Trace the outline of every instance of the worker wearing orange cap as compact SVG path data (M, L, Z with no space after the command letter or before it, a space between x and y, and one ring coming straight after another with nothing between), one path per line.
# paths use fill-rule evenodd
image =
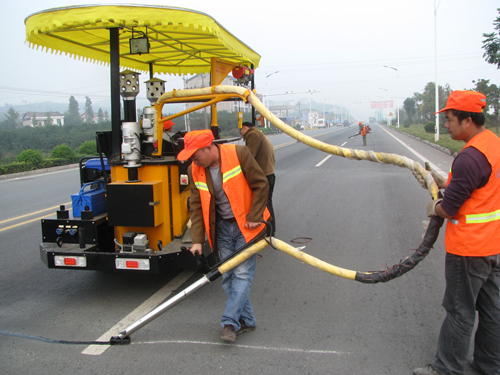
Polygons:
M427 216L439 216L448 219L445 236L446 254L445 270L446 288L442 304L447 314L441 327L435 359L431 364L414 370L415 375L440 375L462 374L467 361L471 335L474 329L476 310L478 314L478 320L474 343L473 355L469 360L469 364L482 374L496 375L500 373L500 138L485 127L483 110L486 105L486 97L482 93L471 91L452 91L445 108L438 112L446 112L446 128L452 139L465 142L465 146L455 158L447 182L435 178L439 188L445 188L443 199L432 200L427 207Z
M266 207L268 196L268 181L262 170L246 146L224 144L218 145L213 143L214 137L210 130L189 131L184 137L184 148L176 157L182 161L190 159L192 163L188 169L191 185L190 209L191 213L191 233L193 245L190 250L194 255L201 254L206 232L213 253L218 250L221 259L227 258L258 235L265 227L262 221L269 219L270 215ZM250 288L253 280L256 264L256 254L223 275L222 287L228 298L221 322L223 328L221 339L233 343L237 334L254 330L257 325L249 298Z
M362 135L363 141L363 146L366 146L367 144L367 140L366 136L368 132L366 125L364 125L361 121L357 124L359 125L360 134Z

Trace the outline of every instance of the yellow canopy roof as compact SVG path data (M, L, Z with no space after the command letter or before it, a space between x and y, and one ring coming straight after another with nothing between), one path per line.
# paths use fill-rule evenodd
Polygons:
M253 65L257 69L261 56L231 34L210 16L193 10L173 7L138 5L128 5L88 5L54 8L32 14L25 19L26 31L26 40L31 48L45 47L48 51L68 54L76 58L84 58L91 62L109 64L110 38L109 28L120 27L120 66L143 72L149 71L149 64L154 63L153 69L155 73L186 74L210 73L210 57L220 58L239 64ZM133 32L134 38L147 34L151 46L148 54L130 54L129 41Z

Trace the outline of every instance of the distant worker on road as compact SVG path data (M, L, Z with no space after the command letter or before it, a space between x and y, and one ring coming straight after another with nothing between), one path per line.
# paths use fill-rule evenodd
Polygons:
M273 146L267 137L259 130L255 126L252 122L243 122L242 127L240 131L245 141L246 145L268 179L269 187L269 193L267 207L271 215L272 232L271 235L275 236L276 226L276 221L272 199L275 182L275 155Z
M476 91L451 91L445 108L438 112L446 112L446 128L452 139L466 142L465 146L454 159L447 181L442 178L434 177L436 183L440 189L445 189L443 199L432 200L427 207L427 216L438 216L448 219L445 234L446 257L445 264L446 287L442 305L447 312L441 327L434 361L430 364L414 370L414 375L441 375L462 374L468 357L471 336L474 330L476 311L479 315L474 339L473 356L468 362L479 374L500 375L500 168L500 138L485 127L483 110L486 105L486 96Z
M362 135L363 139L363 146L365 146L367 145L367 141L366 136L368 132L366 125L364 125L360 120L359 124L360 134Z

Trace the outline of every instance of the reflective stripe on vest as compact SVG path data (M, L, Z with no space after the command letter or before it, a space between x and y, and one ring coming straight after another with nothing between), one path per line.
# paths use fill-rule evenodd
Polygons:
M490 222L498 220L500 220L500 210L495 210L497 211L487 213L466 215L466 223L483 223Z
M242 173L242 170L240 165L238 165L238 166L223 174L223 178L222 183L224 183L228 181L228 180L237 176L241 173Z
M196 180L195 185L198 189L199 190L209 191L208 186L205 182L197 181Z

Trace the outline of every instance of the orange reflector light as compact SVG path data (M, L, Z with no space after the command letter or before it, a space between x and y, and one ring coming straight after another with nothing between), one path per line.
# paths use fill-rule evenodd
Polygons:
M76 265L76 259L74 258L66 258L65 257L64 262L65 265L74 266Z
M139 268L139 264L138 261L126 261L126 268Z
M115 265L116 269L127 270L150 270L150 260L148 259L134 258L116 258L115 261Z
M86 257L82 256L64 256L54 255L54 265L60 267L82 267L82 268L87 266Z

